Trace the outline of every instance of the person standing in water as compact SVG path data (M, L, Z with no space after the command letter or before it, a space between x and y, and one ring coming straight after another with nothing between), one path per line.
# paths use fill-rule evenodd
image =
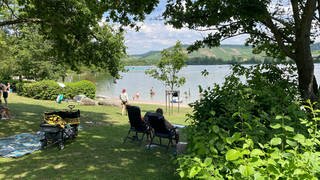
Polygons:
M150 90L150 95L151 99L155 94L155 91L153 90L153 86Z

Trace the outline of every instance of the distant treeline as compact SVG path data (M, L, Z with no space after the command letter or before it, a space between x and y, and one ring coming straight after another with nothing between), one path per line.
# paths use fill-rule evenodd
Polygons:
M189 65L213 65L232 64L237 64L235 63L242 64L252 64L265 63L269 63L278 62L278 60L273 58L269 58L267 57L263 59L259 58L259 59L253 57L246 59L245 59L238 57L239 58L234 57L230 60L220 59L222 58L208 57L194 57L196 58L191 58L186 61L186 64Z
M253 57L246 59L239 57L234 57L229 60L221 59L222 58L208 57L194 57L186 60L186 64L189 65L214 65L233 64L251 64L268 63L266 64L273 63L277 63L281 61L282 60L275 59L270 57L266 57L262 59ZM157 62L146 59L136 59L132 60L127 60L123 63L127 66L140 66L151 65L155 65ZM316 63L320 63L320 57L314 57L314 62Z

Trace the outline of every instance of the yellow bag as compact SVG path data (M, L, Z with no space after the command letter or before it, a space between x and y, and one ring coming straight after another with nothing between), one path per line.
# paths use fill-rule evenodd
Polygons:
M64 128L66 124L66 123L60 116L56 115L49 115L51 116L47 116L45 119L46 123L53 125L58 125L62 128Z

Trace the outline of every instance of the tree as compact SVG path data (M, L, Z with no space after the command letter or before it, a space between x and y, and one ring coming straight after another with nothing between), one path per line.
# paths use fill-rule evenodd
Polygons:
M158 1L146 1L140 0L134 1L126 0L122 1L106 0L101 1L85 0L0 0L0 28L8 33L17 30L17 25L24 24L28 25L33 24L40 24L40 31L46 40L50 40L53 44L53 51L58 58L57 59L69 64L74 68L78 66L79 60L85 64L89 64L97 66L103 66L108 68L113 76L118 76L119 67L111 67L120 65L119 59L109 59L103 62L101 58L96 59L90 58L75 57L79 55L84 55L79 48L93 41L100 41L95 38L95 30L104 15L106 21L118 22L122 25L136 27L135 22L143 20L146 14L151 12ZM123 51L123 48L118 51Z
M294 61L297 66L299 87L302 97L305 99L317 100L318 85L314 76L314 66L310 46L319 34L320 1L314 0L291 0L287 1L279 0L217 0L169 0L163 16L167 19L167 23L171 24L176 28L188 27L189 28L203 31L210 30L211 32L202 40L197 41L188 50L193 50L206 45L210 47L218 46L221 40L243 34L249 34L250 37L246 40L246 45L252 45L256 53L264 51L270 56L280 58L288 57Z
M187 59L187 55L186 54L183 50L180 42L178 41L172 49L166 49L161 52L162 57L156 66L156 68L151 69L145 72L148 74L152 77L159 80L164 82L165 86L169 88L172 92L175 88L177 88L181 86L185 83L185 78L183 77L178 77L178 73L185 64L185 60Z

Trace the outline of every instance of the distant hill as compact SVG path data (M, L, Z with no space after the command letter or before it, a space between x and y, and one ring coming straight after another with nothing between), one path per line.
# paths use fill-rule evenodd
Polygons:
M259 54L252 54L252 47L248 46L240 45L220 45L222 46L211 48L201 48L198 50L189 54L188 55L188 59L186 63L189 64L203 64L201 65L210 64L226 64L238 62L239 63L253 63L270 62L275 60L267 56L263 53ZM152 65L157 63L161 57L161 51L151 51L143 54L128 56L124 61L126 65ZM320 43L316 43L311 46L311 48L315 57L320 56ZM187 51L186 49L189 45L183 45L184 50Z

